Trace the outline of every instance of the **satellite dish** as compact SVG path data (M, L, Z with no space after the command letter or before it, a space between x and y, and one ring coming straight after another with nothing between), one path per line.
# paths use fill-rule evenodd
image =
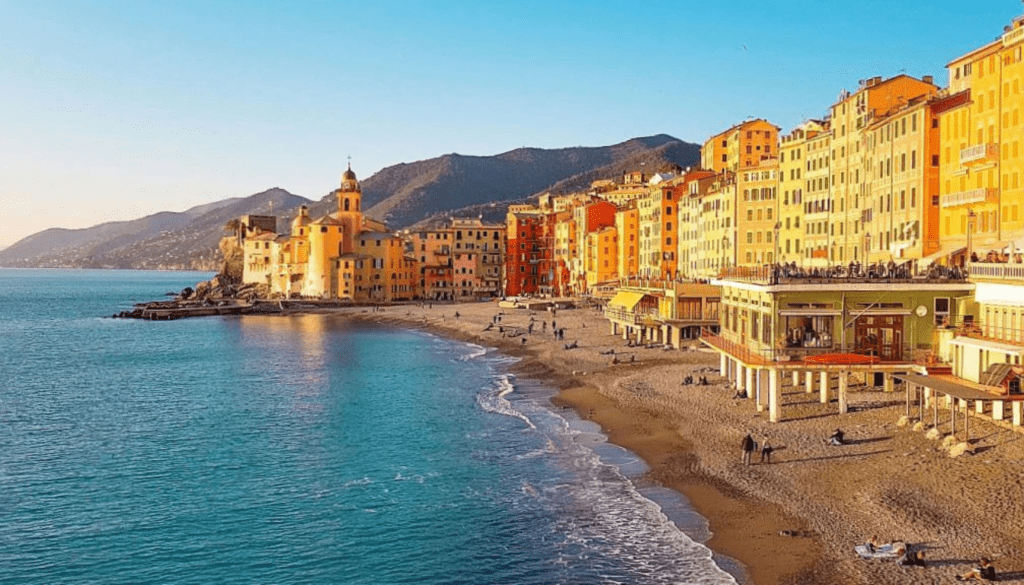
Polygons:
M919 305L916 309L915 312L918 317L925 317L928 313L928 309L923 305Z

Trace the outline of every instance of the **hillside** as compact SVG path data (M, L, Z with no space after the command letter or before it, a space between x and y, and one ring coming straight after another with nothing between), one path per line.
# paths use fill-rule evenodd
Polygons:
M699 145L686 143L666 134L629 140L612 146L553 149L521 148L493 156L472 156L449 154L427 160L390 166L362 181L364 207L369 216L387 221L393 228L402 228L437 217L483 206L489 208L492 202L503 202L505 206L496 206L502 218L507 202L520 201L545 191L568 191L587 188L594 179L619 178L626 171L649 169L654 172L671 164L687 167L699 164ZM316 215L332 210L335 203L328 197L316 204L310 212Z
M612 146L553 149L521 148L493 156L471 156L450 154L426 160L390 166L361 181L364 207L368 216L386 221L393 230L440 221L452 215L469 216L484 215L489 221L502 222L509 203L527 200L544 192L567 192L584 189L597 179L620 178L626 171L643 170L652 173L673 166L695 166L699 160L699 145L686 143L665 134L628 140ZM245 198L232 198L198 206L183 212L162 212L131 221L105 223L85 229L52 228L33 234L0 251L0 266L36 267L154 269L218 269L220 259L217 245L226 222L245 214L278 215L279 230L286 231L297 206L307 203L314 218L335 210L337 203L332 194L314 202L277 187Z
M111 222L84 229L52 228L26 237L0 252L0 265L17 267L159 269L191 269L212 270L218 268L220 262L217 244L223 233L223 226L229 220L245 214L270 214L272 202L274 213L287 212L311 201L277 188L243 198L232 198L195 207L183 212L162 212L131 221Z

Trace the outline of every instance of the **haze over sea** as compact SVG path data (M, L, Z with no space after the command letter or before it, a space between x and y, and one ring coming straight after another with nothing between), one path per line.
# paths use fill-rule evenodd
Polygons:
M593 426L549 405L552 389L507 375L508 357L420 332L373 327L330 315L210 318L155 323L106 317L209 277L199 273L0 270L0 583L734 583L712 560L710 551L676 527L700 539L705 524L663 489L638 492L628 478L644 471L634 456L604 442Z

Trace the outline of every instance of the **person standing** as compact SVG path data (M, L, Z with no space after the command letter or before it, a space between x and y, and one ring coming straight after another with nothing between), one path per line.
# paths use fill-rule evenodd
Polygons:
M743 464L750 465L751 461L752 453L755 447L754 442L749 432L742 440L741 444Z
M771 446L767 437L765 437L762 445L760 463L771 463L771 455L773 451L773 447Z

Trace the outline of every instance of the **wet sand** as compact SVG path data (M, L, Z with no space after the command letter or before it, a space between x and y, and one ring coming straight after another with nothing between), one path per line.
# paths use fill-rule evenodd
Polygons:
M824 406L801 386L783 386L785 422L772 424L751 400L735 400L718 373L718 355L692 347L686 351L627 347L621 339L611 335L607 321L594 309L560 309L554 317L549 312L501 308L493 303L388 307L377 313L361 307L341 312L380 323L423 328L448 337L478 343L521 358L514 371L518 376L536 378L561 389L554 403L574 408L580 416L598 423L614 443L634 451L651 466L642 480L680 491L710 523L712 550L741 561L756 585L802 583L883 584L952 583L954 574L968 571L982 554L993 558L1002 582L1024 584L1024 434L974 418L971 425L974 454L954 459L935 441L896 422L904 412L904 395L866 387L851 387L849 415L840 416L835 402ZM927 568L903 568L890 561L862 561L852 548L875 534L882 540L905 540L925 550ZM776 449L771 464L742 464L739 443L748 431L759 443L767 438ZM849 444L840 447L828 446L824 440L836 427L844 429ZM709 386L683 386L682 379L687 374L708 377ZM564 340L553 339L551 320L566 331ZM524 333L533 317L534 334ZM491 322L501 312L501 323ZM563 348L576 341L576 349Z

